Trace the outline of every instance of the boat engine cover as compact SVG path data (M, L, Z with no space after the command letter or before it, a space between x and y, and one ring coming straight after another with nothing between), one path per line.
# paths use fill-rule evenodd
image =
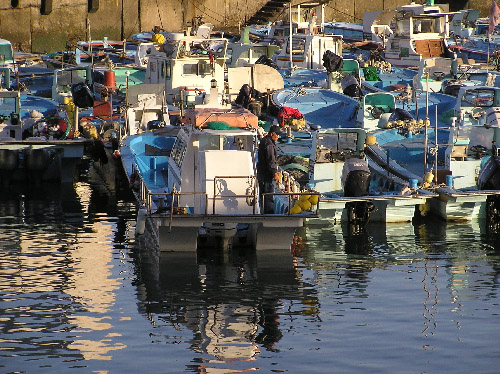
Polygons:
M371 174L367 163L364 159L350 158L345 161L342 171L341 181L345 197L357 197L369 195L369 189Z

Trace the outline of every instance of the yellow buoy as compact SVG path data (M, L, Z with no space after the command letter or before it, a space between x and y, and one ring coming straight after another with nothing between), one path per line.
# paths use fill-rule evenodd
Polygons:
M300 206L296 203L292 208L290 211L291 214L296 214L301 213L302 210Z
M154 34L152 37L152 41L159 44L164 44L165 42L165 38L163 34Z
M310 194L303 194L305 195L301 195L300 200L300 201L304 201L308 200L311 196Z
M308 200L303 200L298 203L301 209L305 211L310 209L312 205L310 201Z
M309 197L309 202L313 205L317 205L319 201L319 195L315 194L316 195L311 195L310 199Z
M365 140L365 144L368 145L372 145L377 144L376 137L373 135L368 135Z
M426 216L428 211L430 210L429 204L427 202L423 204L419 204L419 209L421 217L422 216Z

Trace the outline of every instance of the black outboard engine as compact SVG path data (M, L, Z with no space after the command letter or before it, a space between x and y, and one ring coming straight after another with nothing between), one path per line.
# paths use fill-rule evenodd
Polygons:
M369 187L371 179L371 174L367 163L364 159L354 158L346 159L343 167L341 180L345 197L360 197L369 195ZM349 224L359 225L361 227L365 227L369 220L370 214L374 209L373 203L367 201L345 203L348 215L348 220Z
M441 91L445 94L457 97L460 89L461 87L465 86L464 84L457 80L447 80L442 82Z
M371 174L367 163L364 159L354 158L350 158L345 160L342 172L341 180L344 191L344 197L359 197L369 195L369 186L371 178Z
M341 70L343 66L343 58L329 50L327 50L323 55L322 59L323 61L323 65L329 74L330 73L336 71L341 71Z
M500 189L500 148L497 146L495 141L493 141L491 152L492 154L482 168L478 176L477 185L479 190L496 190ZM488 195L486 202L486 218L487 228L493 233L500 233L500 195Z
M89 88L84 82L72 85L71 92L74 104L79 108L86 108L93 107L94 103L94 99L92 94Z
M355 77L351 75L348 75L341 80L341 85L343 90L343 94L356 99L360 99L363 95L361 88L359 84L359 83Z

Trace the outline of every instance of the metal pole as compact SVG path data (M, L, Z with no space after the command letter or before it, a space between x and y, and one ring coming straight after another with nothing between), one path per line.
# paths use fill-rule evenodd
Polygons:
M425 175L427 168L427 157L428 137L428 131L427 126L429 118L428 113L429 107L428 109L429 88L429 75L427 71L426 76L426 118L424 124L425 129L424 148L424 175Z
M289 9L289 53L290 65L290 69L294 68L293 67L292 50L293 52L292 39L293 26L292 23L292 6L290 2Z
M438 171L438 108L436 104L435 111L435 121L436 119L435 128L435 147L436 151L435 156L435 182L437 185Z

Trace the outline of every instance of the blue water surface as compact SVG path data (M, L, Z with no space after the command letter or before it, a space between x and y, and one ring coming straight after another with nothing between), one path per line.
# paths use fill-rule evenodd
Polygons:
M134 233L136 208L127 194L107 192L98 181L88 178L70 186L50 186L27 190L11 189L0 197L0 373L239 373L251 371L266 373L450 373L497 373L500 362L498 339L500 335L499 312L500 238L480 223L448 224L437 221L391 225L369 224L366 230L358 231L324 221L312 223L299 231L292 247L270 252L238 251L203 251L184 254L158 254L146 235L137 238Z

